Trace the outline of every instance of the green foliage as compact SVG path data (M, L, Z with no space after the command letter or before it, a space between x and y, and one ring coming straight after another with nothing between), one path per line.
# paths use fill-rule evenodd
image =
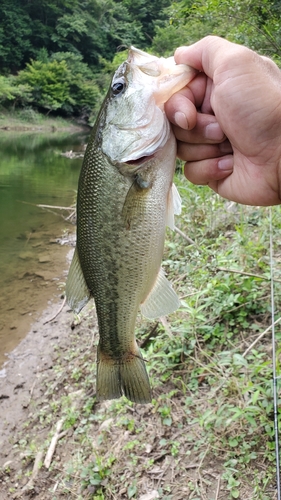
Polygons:
M6 77L0 75L0 103L2 103L6 101L13 100L15 99L16 89L11 83L10 79Z
M25 85L30 91L29 102L36 106L52 111L60 109L67 113L89 114L94 106L100 95L100 91L94 81L90 79L92 76L90 69L82 62L81 56L70 53L57 53L52 59L45 62L40 60L34 61L27 65L26 69L21 71L18 76L17 81L17 85Z
M207 35L212 34L222 36L234 42L243 44L255 50L268 55L279 61L281 57L280 44L281 38L280 3L275 0L210 0L206 2L202 0L183 0L179 2L174 2L166 11L169 17L169 21L164 28L157 28L153 43L153 49L158 52L164 53L181 45L188 45Z
M1 5L0 34L0 67L3 75L20 70L16 83L1 79L0 102L6 105L30 105L45 110L80 115L85 119L92 115L91 122L94 120L109 82L108 69L102 70L102 66L107 66L112 60L118 47L134 45L145 48L150 45L154 35L156 23L166 18L163 8L170 4L170 0L162 0L153 5L147 0L141 0L137 5L130 0L123 1L115 0L84 0L80 3L76 0L61 0L57 2L36 0L32 2L16 0L2 0Z
M1 72L12 72L22 64L24 57L29 58L32 52L32 44L30 38L32 34L32 26L31 21L26 10L19 0L9 1L11 0L1 0L1 7L0 30L0 64Z
M25 70L21 71L18 77L18 82L24 84L29 85L32 89L30 101L39 106L49 110L56 110L63 107L64 103L70 100L68 77L68 70L65 61L53 61L45 63L38 61L32 61L29 65L28 63Z
M0 36L0 67L10 69L23 69L24 65L29 62L30 58L37 59L40 52L44 47L50 55L57 52L72 52L83 56L84 62L92 66L99 66L99 55L111 61L119 45L129 45L133 43L138 46L145 47L150 44L154 34L156 22L166 17L162 12L163 8L170 4L170 0L162 0L153 4L148 0L141 0L137 4L129 0L124 1L116 0L84 0L80 3L76 0L59 0L58 2L41 0L36 0L32 2L16 0L2 0L1 5Z
M93 123L109 84L111 74L119 64L120 56L114 57L118 48L132 45L166 56L171 55L177 46L192 43L209 34L216 34L238 43L242 43L264 54L270 55L278 63L281 58L281 40L280 3L275 0L183 0L175 2L164 0L152 3L148 0L140 0L137 4L131 0L84 0L80 3L76 0L42 1L1 0L0 36L0 66L2 75L13 74L10 80L1 79L0 88L0 102L4 105L30 105L44 110L79 115ZM18 70L22 70L17 79L16 74Z

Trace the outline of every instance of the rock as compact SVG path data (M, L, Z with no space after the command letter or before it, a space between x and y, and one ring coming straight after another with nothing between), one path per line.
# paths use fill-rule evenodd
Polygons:
M22 252L19 254L19 258L23 260L29 260L33 258L33 253L29 251L24 251L26 252Z
M38 260L39 260L40 263L47 263L51 261L51 260L50 256L46 254L47 255L41 255Z

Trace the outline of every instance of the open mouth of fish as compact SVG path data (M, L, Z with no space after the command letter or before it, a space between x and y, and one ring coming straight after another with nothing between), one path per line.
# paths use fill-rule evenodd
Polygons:
M125 163L131 165L140 165L145 162L152 159L154 156L154 154L146 156L143 156L137 159L131 160L126 161Z

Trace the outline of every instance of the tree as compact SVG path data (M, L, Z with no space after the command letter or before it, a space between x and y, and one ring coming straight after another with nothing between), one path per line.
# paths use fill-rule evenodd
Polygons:
M29 57L32 52L32 45L30 39L32 31L32 26L31 21L28 15L22 7L19 0L1 0L0 5L1 10L0 31L0 73L14 72L22 63L27 53Z
M25 70L21 71L18 77L18 83L29 85L32 89L30 100L30 102L38 106L46 109L50 111L56 110L63 107L63 105L71 99L69 94L68 71L65 61L58 62L56 61L51 61L47 63L44 63L40 61L33 61L29 64L28 64Z
M169 20L164 28L158 28L153 43L153 49L161 53L169 48L174 40L174 48L180 45L187 45L209 34L213 34L225 37L231 41L243 44L261 53L269 55L278 61L281 57L280 43L281 39L281 22L280 18L281 8L280 2L276 0L210 0L206 1L200 0L184 0L174 3L166 10Z
M94 80L91 72L86 64L82 62L82 56L71 53L56 53L50 60L46 61L37 60L27 64L26 68L20 72L17 78L17 85L26 85L30 89L29 102L34 106L48 110L48 112L53 111L60 110L66 114L73 114L82 115L85 117L89 116L96 103L100 97L100 91Z

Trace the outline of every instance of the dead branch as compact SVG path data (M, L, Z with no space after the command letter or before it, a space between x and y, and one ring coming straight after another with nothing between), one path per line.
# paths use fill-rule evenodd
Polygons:
M33 488L33 484L38 474L41 464L43 456L43 452L42 450L37 452L33 468L31 476L28 482L23 488L20 492L18 492L14 498L18 498L23 496L22 495L25 491L30 490Z
M55 315L50 318L43 323L43 325L44 325L54 320L61 312L66 302L66 296L65 296L62 304L58 311L55 314Z
M191 244L196 246L197 248L197 245L195 241L194 241L190 238L178 228L175 226L174 228L175 232L176 232L181 236L187 241Z
M262 332L259 335L251 345L246 349L242 355L242 357L246 357L246 356L250 351L261 339L264 336L270 331L273 325L275 326L279 323L281 322L281 317L280 317L271 325Z
M225 272L235 273L238 274L255 278L260 279L266 281L270 281L270 279L272 278L261 275L259 275L242 271L233 269L229 269L221 267L218 267L217 270ZM281 282L281 280L275 279L272 281Z
M47 469L49 468L58 442L62 437L66 435L67 431L60 432L64 421L64 419L62 419L57 422L56 429L55 433L52 439L48 450L44 461L44 465Z
M219 476L217 486L216 495L215 500L218 500L219 495L220 491L221 476Z
M65 207L61 206L57 206L41 204L36 204L37 207L42 208L56 209L61 210L73 211L73 206Z
M153 327L152 329L147 336L142 342L140 345L141 348L147 347L146 346L151 338L155 336L157 336L158 333L157 330L159 323L158 321Z

